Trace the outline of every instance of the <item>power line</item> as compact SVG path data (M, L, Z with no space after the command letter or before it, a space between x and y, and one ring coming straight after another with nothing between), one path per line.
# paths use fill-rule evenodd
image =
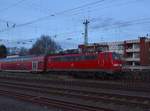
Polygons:
M16 23L15 23L11 21L4 20L0 19L0 22L3 22L7 28L6 29L11 27L15 27ZM1 33L1 29L0 31Z
M14 23L14 22L7 20L0 19L0 21L6 23L7 22L15 24Z
M41 17L31 21L21 24L16 25L15 29L17 27L22 27L27 25L32 24L36 22L44 20L50 17L53 17L54 16L63 14L71 12L77 10L75 11L80 10L81 10L81 9L92 5L96 5L96 4L104 2L104 0L100 0L93 2L83 5L73 8L62 11L61 12L57 12L53 14L47 16ZM8 28L1 31L1 32L8 31L14 27L10 27L12 28ZM127 3L123 3L123 5L125 4ZM135 0L133 1L138 1L136 0Z
M135 25L145 24L146 23L150 23L150 18L143 18L139 19L128 21L123 22L119 24L113 24L109 26L107 26L108 29L113 29L119 27L120 28L127 27ZM64 33L59 33L55 35L60 36L64 36L74 34L80 33L80 34L84 31L80 30L76 30L76 31ZM102 27L98 29L102 29L106 28L106 27ZM91 27L88 28L93 29ZM127 25L124 24L127 23Z
M21 24L16 25L15 29L17 27L21 27L27 25L32 24L39 21L46 19L49 17L54 16L61 14L63 14L77 10L81 9L80 10L83 8L88 7L86 6L96 5L102 2L104 2L104 0L100 0L93 2L80 6L73 8L69 9L59 12L58 12L54 14L49 15L44 17L39 18L35 20L31 21ZM13 26L11 29L10 27L7 31L7 29L4 29L0 32L8 31L13 28L14 28Z
M125 27L129 26L142 24L145 23L150 23L150 21L148 19L150 18L141 18L143 19L138 19L124 22L127 23L131 23L125 26L123 24L125 23L123 23L118 26L118 24L115 24L107 27L110 29L114 29L112 28L121 27L119 28L124 27ZM81 33L83 31L79 30L78 31L63 33L56 34L57 36L60 35L58 36L64 35L68 35L77 33ZM19 41L20 43L33 41L33 39L26 39L28 40L23 40ZM141 21L143 20L147 20L149 21ZM99 28L101 29L105 28L104 26L103 28ZM134 22L135 22L135 23L134 24ZM35 39L34 38L34 40L35 40ZM17 41L16 42L17 44Z
M129 4L137 2L138 0L127 1L123 2L121 1L115 3L115 4L113 3L116 1L112 0L110 1L108 6L106 5L105 4L103 8L103 5L95 4L97 6L92 7L92 9L89 5L88 10L91 12L96 10L97 11L99 7L100 9L101 10L106 9L112 7L110 6L115 7L113 6L117 7ZM75 12L71 14L70 15L74 16L75 14L75 16L80 14L85 10L82 9L80 9ZM83 8L85 8L84 6Z
M80 9L84 7L85 7L96 4L106 1L104 0L100 0L93 2L79 6L74 8L68 9L58 12L51 14L50 15L39 18L25 23L24 24L20 24L20 26L32 24L36 22L44 20L50 17L56 16L62 14L70 12L75 10Z
M75 11L80 11L81 10L82 12L82 8L83 8L93 5L98 5L98 4L103 2L106 0L100 0L93 2L82 5L74 8L68 9L63 11L57 12L53 14L52 14L42 17L36 19L25 23L16 25L15 29L16 27L20 27L32 24L46 19L50 17L52 17L63 14L74 11L77 10ZM8 31L11 29L6 30L8 29L4 29L4 30L0 32ZM25 0L20 0L23 1ZM138 0L133 0L136 1ZM100 4L99 6L101 6ZM105 8L107 8L106 6Z
M140 18L142 19L137 19L123 22L119 24L114 24L104 27L96 28L99 29L105 29L103 28L113 29L119 27L120 28L127 27L135 25L145 24L146 23L150 23L150 18ZM64 35L62 36L68 35L80 33L82 33L82 30L76 30L76 31L64 33L59 33L55 35L60 36L61 36ZM89 27L89 29L96 30L93 28Z
M97 5L99 3L104 2L104 0L100 0L86 4L73 8L69 9L59 12L57 12L53 14L43 17L30 21L22 24L16 25L15 29L17 27L21 27L27 25L32 24L39 21L46 19L49 17L55 16L61 14L67 13L72 11L84 8L88 6L95 5ZM21 2L17 2L19 3L25 1L23 0L19 1ZM5 28L3 31L0 32L2 32L6 30L7 31ZM16 4L17 4L17 3L16 2ZM9 30L9 29L8 28L8 30Z
M15 29L16 27L20 27L32 24L46 19L50 17L56 16L62 14L70 12L81 8L84 7L96 4L106 1L104 0L99 0L94 2L93 2L82 5L74 8L68 9L58 12L52 14L42 17L36 19L25 23L16 25ZM13 28L8 28L10 29L5 29L2 31L0 32L8 31ZM25 0L23 0L23 1L24 1Z
M97 26L97 28L89 27L94 30L97 29L105 29L103 28L112 29L119 27L120 28L127 27L135 25L145 24L146 23L150 23L150 18L140 18L142 19L137 19L123 22L110 24L105 26L100 26L102 25Z
M3 32L8 31L14 28L17 28L15 27L20 25L17 25L17 23L13 21L0 19L0 23L1 22L5 23L7 27L3 29L0 30L0 32ZM31 26L29 27L34 28L35 28L37 27Z
M21 0L16 3L9 5L11 6L5 7L7 8L0 9L0 12L2 12L10 9L11 8L15 7L25 1L26 0Z

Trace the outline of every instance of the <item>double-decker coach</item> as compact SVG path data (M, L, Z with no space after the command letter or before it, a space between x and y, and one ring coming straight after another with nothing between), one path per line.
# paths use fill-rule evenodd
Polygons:
M3 71L19 72L43 72L45 69L45 56L20 56L22 57L18 57L8 58L0 59L0 70Z

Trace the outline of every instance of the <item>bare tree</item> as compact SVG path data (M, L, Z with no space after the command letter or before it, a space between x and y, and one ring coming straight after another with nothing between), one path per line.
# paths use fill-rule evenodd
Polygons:
M19 54L20 56L24 56L29 54L29 50L27 48L23 47L21 47Z
M30 54L38 55L45 54L51 54L56 52L60 50L61 50L60 44L59 46L54 40L53 41L49 35L42 35L35 43L34 45L33 43L33 45L29 52L30 52Z
M7 55L7 49L5 45L0 45L0 58L5 58Z

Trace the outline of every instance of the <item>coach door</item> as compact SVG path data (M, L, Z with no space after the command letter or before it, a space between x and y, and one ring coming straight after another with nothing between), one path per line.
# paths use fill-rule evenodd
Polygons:
M38 69L38 61L33 61L32 64L32 71L37 71Z

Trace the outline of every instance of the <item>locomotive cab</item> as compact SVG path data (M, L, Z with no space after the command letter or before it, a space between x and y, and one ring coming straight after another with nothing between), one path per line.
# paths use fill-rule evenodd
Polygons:
M115 72L121 71L122 69L122 62L123 64L121 57L121 55L115 52L112 52L112 67Z

